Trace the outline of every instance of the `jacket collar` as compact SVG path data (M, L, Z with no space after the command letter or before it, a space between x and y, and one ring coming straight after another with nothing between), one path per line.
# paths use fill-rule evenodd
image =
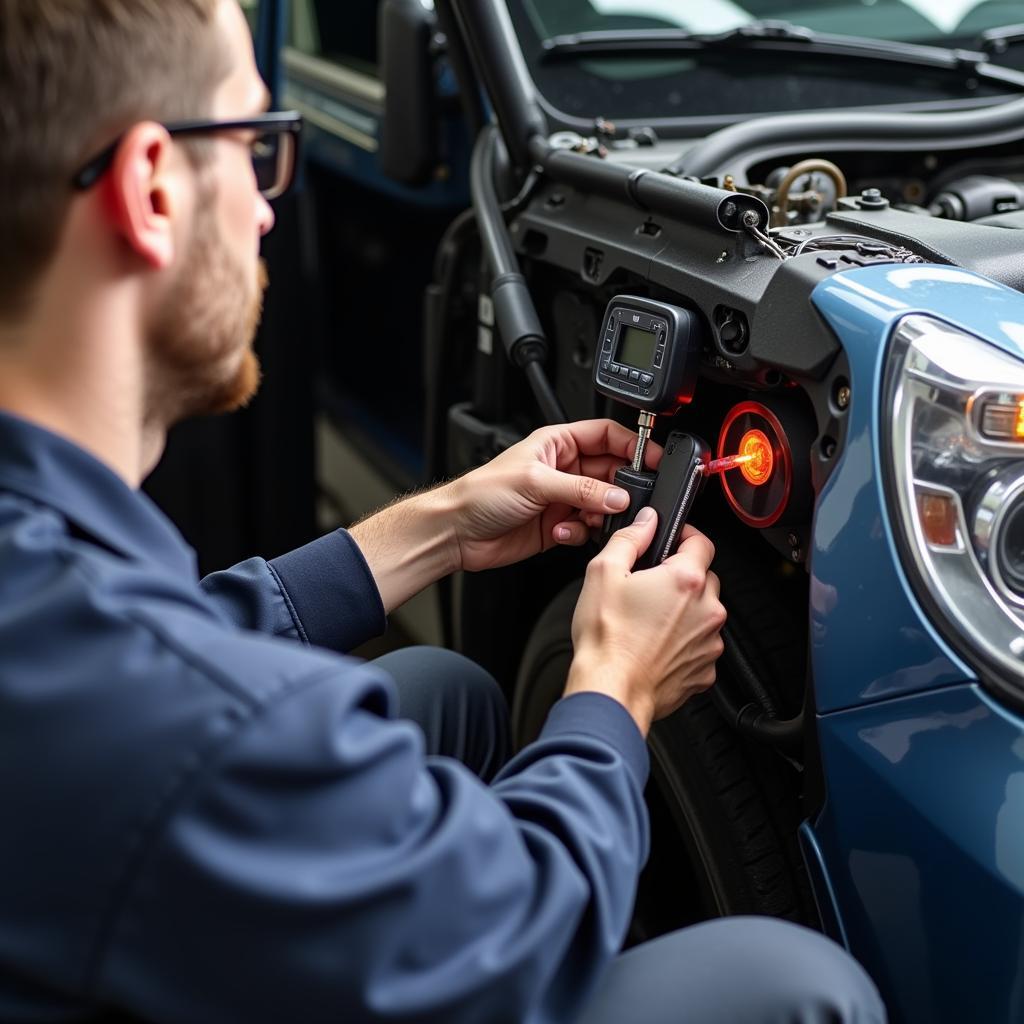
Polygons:
M196 579L196 555L170 521L146 495L131 488L107 466L68 440L23 419L0 411L0 491L14 492L57 511L81 532L118 553L135 561L154 563L167 570Z

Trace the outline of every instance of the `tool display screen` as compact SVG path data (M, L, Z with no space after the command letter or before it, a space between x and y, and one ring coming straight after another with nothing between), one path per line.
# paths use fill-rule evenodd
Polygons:
M647 367L651 365L655 349L656 337L654 333L634 327L624 326L620 331L618 348L615 358L617 362L636 367Z

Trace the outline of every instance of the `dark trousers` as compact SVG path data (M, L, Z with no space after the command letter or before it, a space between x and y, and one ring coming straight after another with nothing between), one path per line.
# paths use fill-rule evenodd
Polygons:
M812 930L771 918L741 917L715 920L675 932L627 951L610 966L597 990L582 1009L576 1024L880 1024L887 1018L877 990L865 972L842 948ZM427 753L455 757L488 782L511 753L508 713L502 693L493 678L476 664L452 652L419 646L394 652L376 660L398 684L401 716L417 722L424 730Z

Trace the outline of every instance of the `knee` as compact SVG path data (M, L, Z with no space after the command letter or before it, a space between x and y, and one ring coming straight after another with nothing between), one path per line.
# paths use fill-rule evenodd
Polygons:
M428 723L452 718L473 721L507 721L508 713L504 695L494 678L484 669L463 655L441 648L426 646L414 646L391 652L375 660L374 664L389 673L397 685L401 716L416 720L426 728Z
M733 987L737 978L747 978L748 997L756 998L767 1012L764 1018L812 1022L826 1021L879 1024L886 1020L886 1012L876 987L864 969L840 946L824 936L805 927L767 917L724 918L698 927L706 930L705 938L730 950L734 973L722 982Z
M375 663L386 670L399 682L429 690L433 699L464 698L472 704L485 706L504 705L505 698L497 682L490 673L465 656L443 648L428 646L413 646L392 652L377 659Z
M629 950L613 965L585 1020L586 1024L603 1024L621 1019L620 1009L640 997L645 1008L640 1018L648 1024L668 1024L679 1019L680 1007L686 1007L685 1017L697 1024L725 1021L784 1021L798 1024L883 1024L887 1017L878 992L868 975L841 947L809 929L771 918L739 917L721 919L686 928Z

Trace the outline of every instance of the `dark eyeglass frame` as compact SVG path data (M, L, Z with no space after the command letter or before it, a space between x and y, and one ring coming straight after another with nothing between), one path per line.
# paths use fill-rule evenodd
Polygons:
M171 136L183 136L209 134L231 131L254 131L264 135L280 135L290 147L289 164L282 180L265 189L259 189L266 199L274 199L287 192L294 180L299 154L299 143L303 127L303 115L296 111L273 111L249 118L223 121L199 120L166 123L162 125ZM81 168L71 180L75 190L85 191L93 187L112 165L116 153L124 138L123 133L110 145Z

